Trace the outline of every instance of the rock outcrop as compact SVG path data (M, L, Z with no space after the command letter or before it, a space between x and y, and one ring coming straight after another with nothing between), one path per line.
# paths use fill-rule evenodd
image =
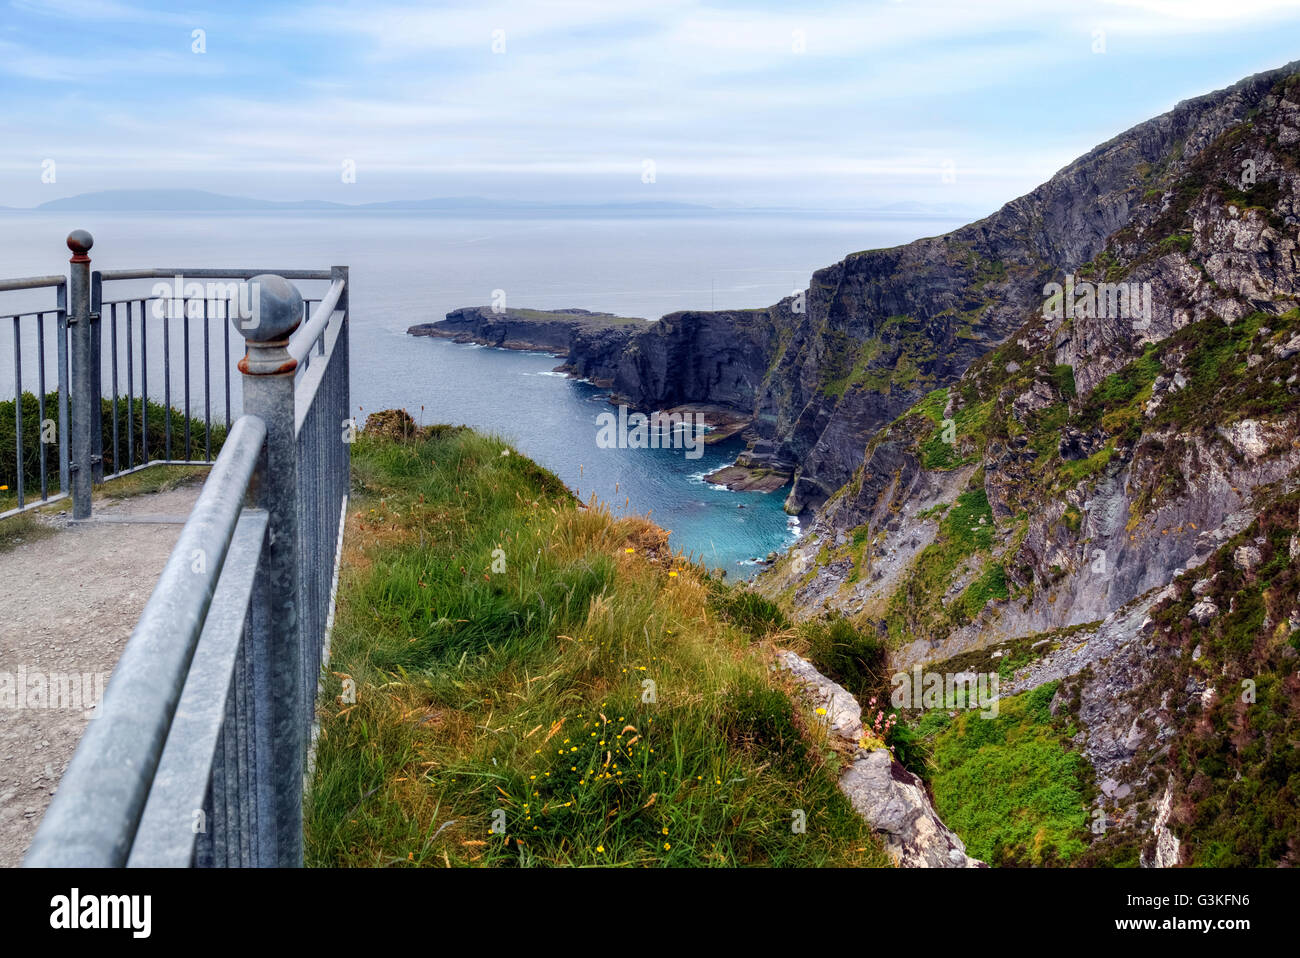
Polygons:
M920 779L895 761L887 748L860 748L863 732L861 706L846 689L821 674L813 665L793 652L785 651L778 655L779 663L794 675L818 720L826 726L831 734L852 747L850 763L839 779L839 787L859 814L870 823L898 867L986 867L983 863L969 857L961 840L940 821Z

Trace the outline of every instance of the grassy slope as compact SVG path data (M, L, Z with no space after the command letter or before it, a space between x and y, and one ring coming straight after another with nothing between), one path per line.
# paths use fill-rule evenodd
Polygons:
M1077 731L1066 717L1052 717L1048 708L1059 683L1051 682L1028 693L1000 700L997 718L983 718L978 711L929 711L922 717L918 734L932 745L933 763L930 781L937 810L947 825L965 839L970 854L995 865L1036 865L1067 864L1083 854L1087 839L1087 801L1091 796L1092 770L1084 758L1070 748L1070 739Z
M363 434L354 451L354 492L330 667L321 701L322 723L307 822L308 862L317 865L884 865L889 861L835 786L838 760L818 730L806 728L765 655L772 645L760 636L780 624L667 553L664 533L643 519L613 519L600 505L581 510L556 478L489 437L433 426L428 435L397 442ZM807 813L806 835L790 828L795 809ZM650 680L658 701L643 701ZM355 683L355 702L343 691Z

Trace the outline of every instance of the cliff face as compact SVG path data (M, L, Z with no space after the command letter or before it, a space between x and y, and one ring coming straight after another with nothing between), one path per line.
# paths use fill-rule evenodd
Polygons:
M654 407L687 402L723 403L756 417L752 440L766 443L778 458L799 466L786 508L795 513L820 506L855 473L869 438L931 390L954 382L972 363L1024 324L1027 313L1041 304L1044 283L1093 258L1112 234L1129 224L1157 176L1178 177L1221 133L1245 119L1285 70L1246 79L1230 89L1194 99L1099 146L1029 194L1011 202L991 216L949 234L891 249L860 252L814 274L801 305L792 297L764 310L711 313L675 313L623 341L600 333L575 338L567 365L581 375L610 382L635 405Z
M693 402L723 406L752 415L755 398L765 379L770 358L777 346L777 330L790 320L780 305L771 309L713 313L688 311L672 313L624 338L602 329L585 330L575 337L564 369L584 378L609 383L616 394L645 409L661 409Z
M1300 823L1290 809L1300 773L1291 739L1300 713L1300 599L1292 586L1300 545L1296 502L1300 481L1300 77L1294 65L1192 102L1103 146L1053 180L1088 169L1111 178L1098 214L1106 234L1036 192L1012 205L1059 206L1054 220L1085 232L1085 241L1067 242L1053 231L1034 244L1057 268L1053 295L1004 284L989 317L1024 303L1009 337L966 361L966 368L867 435L864 455L819 511L802 541L758 582L761 591L787 597L802 616L837 609L886 643L894 669L1005 669L1010 694L1061 681L1052 709L1068 708L1078 731L1073 744L1096 772L1096 811L1109 829L1090 852L1099 863L1300 864ZM849 407L839 402L804 459L804 469L850 453L819 452L830 427ZM1255 801L1274 809L1268 822L1241 812ZM874 414L862 397L860 422Z

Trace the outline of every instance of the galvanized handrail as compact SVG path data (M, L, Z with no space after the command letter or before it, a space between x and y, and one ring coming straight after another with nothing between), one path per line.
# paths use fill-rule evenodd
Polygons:
M307 323L299 329L290 342L289 351L295 361L301 363L308 359L311 349L316 345L334 314L342 297L345 283L342 279L336 279L331 284L330 288Z
M24 865L299 865L302 861L302 796L320 669L327 652L348 494L349 426L347 268L294 272L331 280L331 289L302 331L304 299L286 278L249 270L236 270L257 295L256 323L236 325L248 346L239 368L243 376L244 414L235 422L199 497L25 859ZM322 360L299 372L293 344L319 348ZM74 252L83 257L92 241L76 234Z
M143 269L104 270L99 272L104 281L159 279L171 279L178 276L194 279L235 279L250 280L260 275L276 275L291 281L331 280L335 277L331 270L307 270L301 269L269 270L242 268L194 268L190 269L174 268L149 268Z
M89 723L24 862L36 866L119 866L125 864L205 620L250 483L262 458L267 429L259 418L245 415L237 422L205 485L112 676L95 719Z
M50 275L48 276L33 277L5 280L0 280L0 292L27 290L66 286L67 278L61 275Z

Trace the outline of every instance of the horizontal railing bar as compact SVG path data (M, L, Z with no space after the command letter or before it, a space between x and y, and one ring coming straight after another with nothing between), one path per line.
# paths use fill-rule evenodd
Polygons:
M125 863L216 586L252 477L263 460L267 429L261 418L245 415L235 422L113 674L101 703L80 742L25 859L27 866L118 867Z
M0 292L47 288L57 288L67 286L67 277L59 275L49 275L45 276L23 278L8 280L0 280ZM329 271L325 271L325 278L330 279Z
M228 269L212 268L180 269L147 268L131 270L103 270L98 272L102 281L157 279L172 279L179 275L187 279L250 279L261 274L275 274L289 280L332 280L331 270L279 270L256 268L232 268Z
M235 666L244 631L269 517L263 510L244 509L239 519L189 670L127 864L132 867L190 867L198 834L193 821L196 812L204 808L216 748L225 718L227 696L234 694ZM205 829L216 827L217 822L203 822Z
M22 507L13 508L0 513L0 520L25 512L31 511L40 507L68 498L69 493L65 492L61 492L44 499L35 499L28 502Z
M0 319L20 319L25 317L34 319L38 317L53 315L57 317L62 316L65 311L58 308L40 309L26 310L20 312L0 314Z
M104 481L120 478L157 466L198 466L211 467L214 463L206 460L173 460L155 459L143 464L118 472L105 475ZM66 492L60 492L43 499L30 500L23 508L14 508L0 513L0 520L66 499L70 494Z
M288 347L289 354L300 364L325 329L336 310L344 289L344 280L335 280L327 293L320 301L308 322L295 333Z

